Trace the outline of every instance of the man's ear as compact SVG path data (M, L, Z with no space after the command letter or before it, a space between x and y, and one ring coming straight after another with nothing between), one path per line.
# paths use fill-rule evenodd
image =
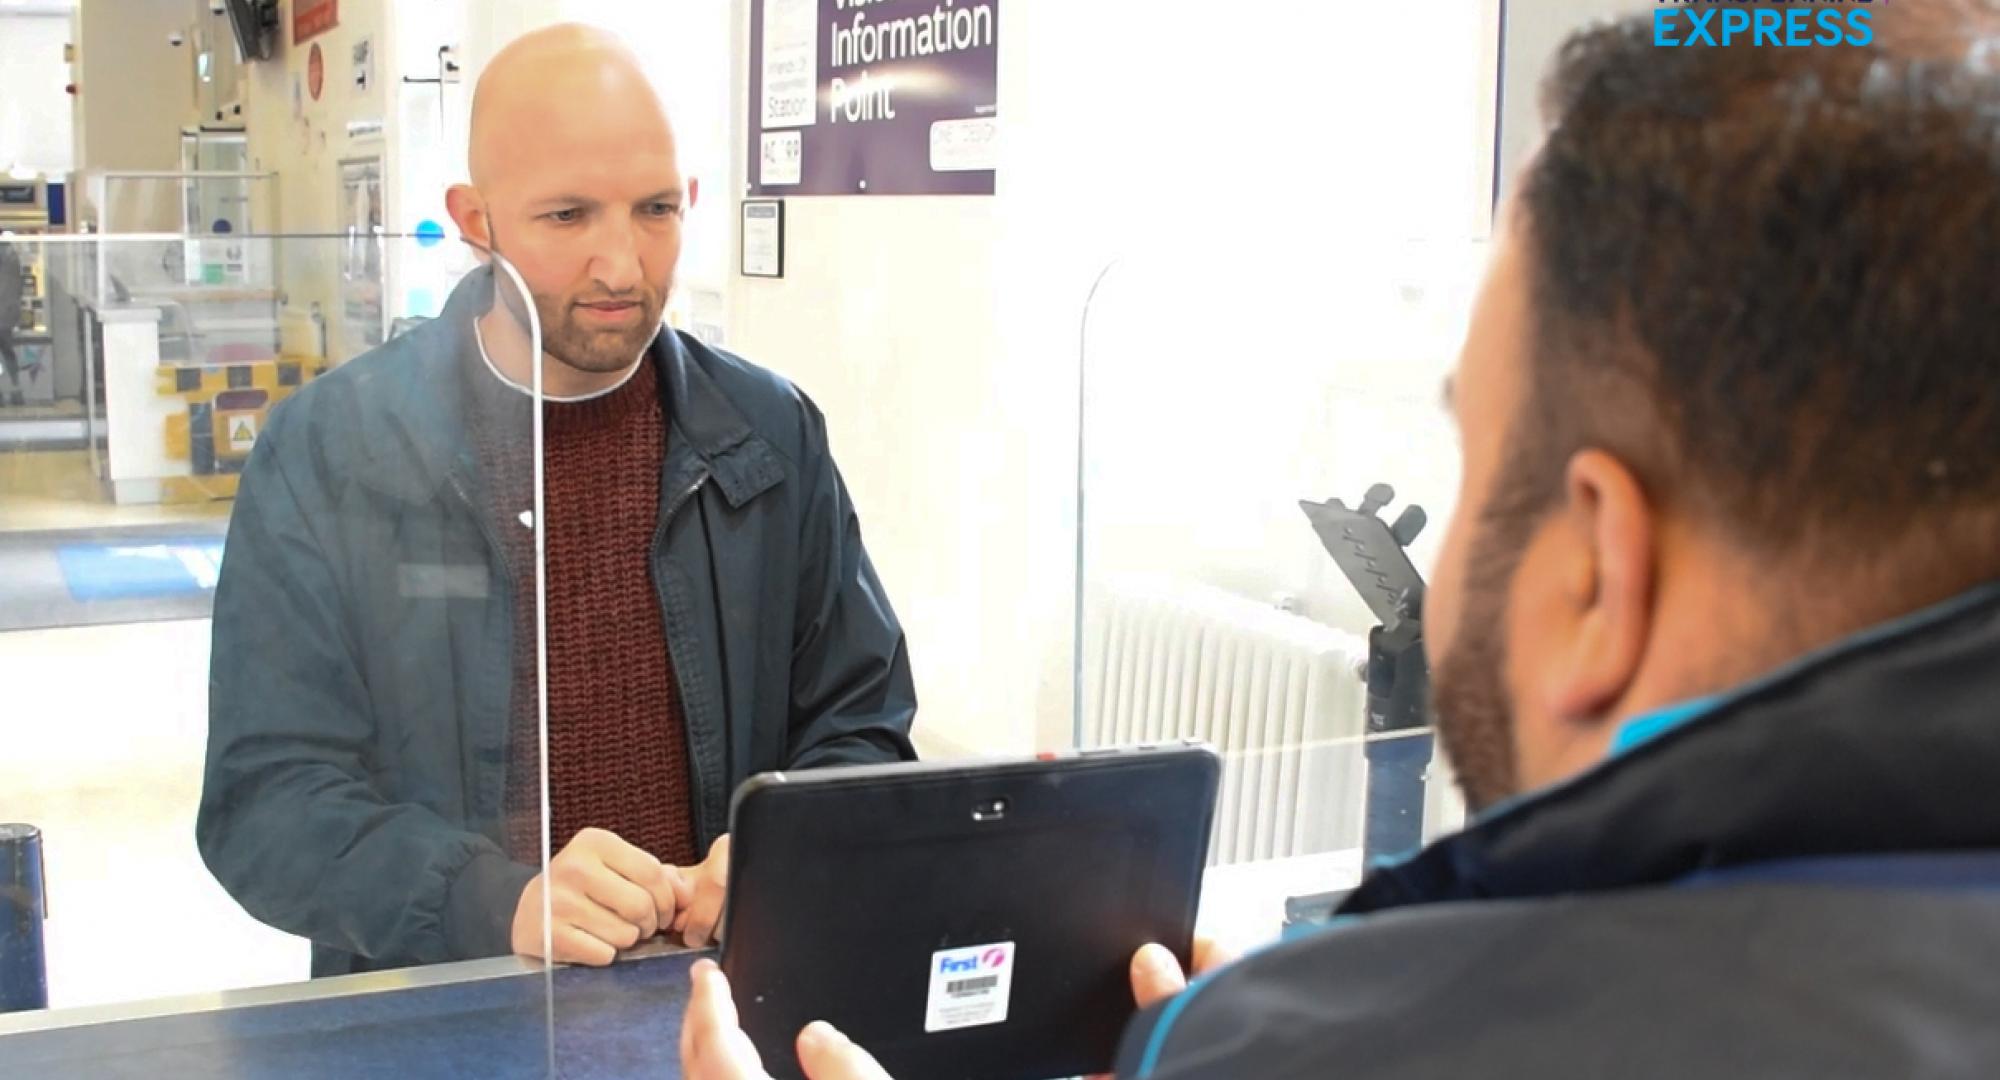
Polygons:
M1618 458L1597 449L1577 453L1568 464L1560 523L1579 556L1570 561L1560 585L1577 622L1550 688L1552 708L1571 721L1608 717L1637 679L1652 631L1657 593L1659 517L1636 475Z
M491 250L491 226L485 202L476 188L469 184L455 184L446 191L446 209L461 233L462 239L478 250L483 260Z

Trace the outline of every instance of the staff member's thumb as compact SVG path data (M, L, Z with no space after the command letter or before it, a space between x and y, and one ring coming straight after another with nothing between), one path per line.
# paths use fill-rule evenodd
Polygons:
M797 1044L801 1066L809 1080L893 1080L874 1058L829 1024L815 1023L803 1030Z
M1181 992L1187 988L1187 979L1177 959L1169 949L1157 944L1149 944L1140 949L1134 956L1130 971L1134 999L1140 1009L1145 1009Z

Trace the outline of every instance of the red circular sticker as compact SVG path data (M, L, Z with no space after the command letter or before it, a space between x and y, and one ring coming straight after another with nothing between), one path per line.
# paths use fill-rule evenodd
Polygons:
M311 98L316 101L321 98L324 80L324 64L321 48L318 43L313 43L309 54L307 76L307 84Z

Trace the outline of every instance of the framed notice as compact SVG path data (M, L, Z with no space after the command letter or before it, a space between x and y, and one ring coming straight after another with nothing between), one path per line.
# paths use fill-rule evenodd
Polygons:
M742 202L740 272L744 277L782 278L784 263L784 202L776 199L747 199Z

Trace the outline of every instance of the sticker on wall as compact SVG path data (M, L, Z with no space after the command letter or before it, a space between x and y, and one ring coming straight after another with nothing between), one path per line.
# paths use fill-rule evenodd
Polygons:
M446 234L441 224L434 220L426 218L418 222L415 227L414 232L418 246L427 248L436 246L444 240Z
M374 64L371 39L362 39L352 46L353 82L356 93L364 92L373 81Z
M292 43L296 46L337 26L339 21L338 0L293 0Z
M321 99L324 82L324 62L322 50L318 43L314 43L310 49L307 68L307 86L312 100L316 102Z
M802 180L802 135L799 131L765 132L761 137L760 164L758 183L764 187L797 186Z
M256 418L248 414L232 417L229 422L228 435L229 450L245 453L251 450L256 438Z

